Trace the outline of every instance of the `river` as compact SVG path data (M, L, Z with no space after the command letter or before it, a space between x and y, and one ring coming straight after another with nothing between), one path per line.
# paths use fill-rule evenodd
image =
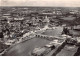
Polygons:
M26 41L16 45L8 50L9 51L5 53L4 56L29 56L30 52L36 47L40 47L45 45L49 43L50 41L43 39L38 38L34 38L28 41Z
M25 41L14 46L8 50L9 51L5 53L4 56L29 56L29 55L34 48L43 46L49 43L51 41L49 41L45 39L37 38L33 38L33 39L26 41ZM46 31L44 34L46 33L46 35L54 35L52 36L60 34L62 31L62 27L58 27L57 29L53 30Z

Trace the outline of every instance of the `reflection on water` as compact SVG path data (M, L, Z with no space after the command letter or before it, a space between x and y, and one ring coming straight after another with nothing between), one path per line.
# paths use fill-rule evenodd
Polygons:
M26 41L17 45L13 47L9 50L8 51L8 52L3 55L10 56L23 56L21 55L25 56L29 56L29 53L36 47L43 46L49 43L50 41L43 39L37 38L33 38L35 39L32 39L28 41Z
M49 29L51 30L47 30L43 33L41 34L52 36L61 35L62 31L63 31L63 27L57 27L57 28L53 30Z
M34 48L43 46L49 43L50 41L46 40L46 39L41 39L41 38L34 38L28 41L25 41L21 43L14 46L14 47L10 48L8 51L8 52L6 52L4 55L6 55L6 56L29 56L30 53ZM46 30L44 33L41 33L45 35L49 35L49 36L56 36L56 35L60 35L63 29L63 27L57 27L56 29L53 30ZM65 51L65 49L62 50L62 51L58 54L60 56L62 53L63 55L70 55L70 53L68 51ZM72 55L74 52L71 52ZM72 49L71 47L69 47L69 50L70 48ZM75 47L74 49L76 49ZM64 52L65 52L65 53ZM67 52L68 52L68 53ZM63 53L64 53L64 54Z
M22 55L20 56L24 55L25 57L25 55L29 56L30 52L36 47L40 47L45 45L49 43L51 41L49 41L45 39L38 38L34 38L28 41L23 42L13 47L9 50L8 51L8 52L3 55L10 55L8 56L15 55L13 56ZM50 30L48 31L46 30L47 31L43 34L49 35L52 35L53 36L61 33L63 29L62 27L58 27L58 28L54 30Z

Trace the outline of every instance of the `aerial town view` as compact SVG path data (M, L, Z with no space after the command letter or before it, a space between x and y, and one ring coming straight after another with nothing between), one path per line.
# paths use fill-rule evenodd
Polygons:
M0 6L0 56L80 56L80 7L41 7L33 6L35 7L27 6L13 6L15 7L9 6L11 7Z

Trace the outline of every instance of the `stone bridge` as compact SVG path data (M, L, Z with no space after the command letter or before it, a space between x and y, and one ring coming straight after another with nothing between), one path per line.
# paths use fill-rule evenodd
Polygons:
M58 36L51 36L39 34L36 34L35 37L39 38L46 39L51 41L55 39L61 39L59 40L64 39L66 38L62 38Z

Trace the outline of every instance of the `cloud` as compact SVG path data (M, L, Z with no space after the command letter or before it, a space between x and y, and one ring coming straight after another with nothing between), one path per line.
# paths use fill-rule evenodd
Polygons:
M80 7L80 0L0 0L0 4L2 4L0 6L56 6L59 7L57 6L66 7Z

